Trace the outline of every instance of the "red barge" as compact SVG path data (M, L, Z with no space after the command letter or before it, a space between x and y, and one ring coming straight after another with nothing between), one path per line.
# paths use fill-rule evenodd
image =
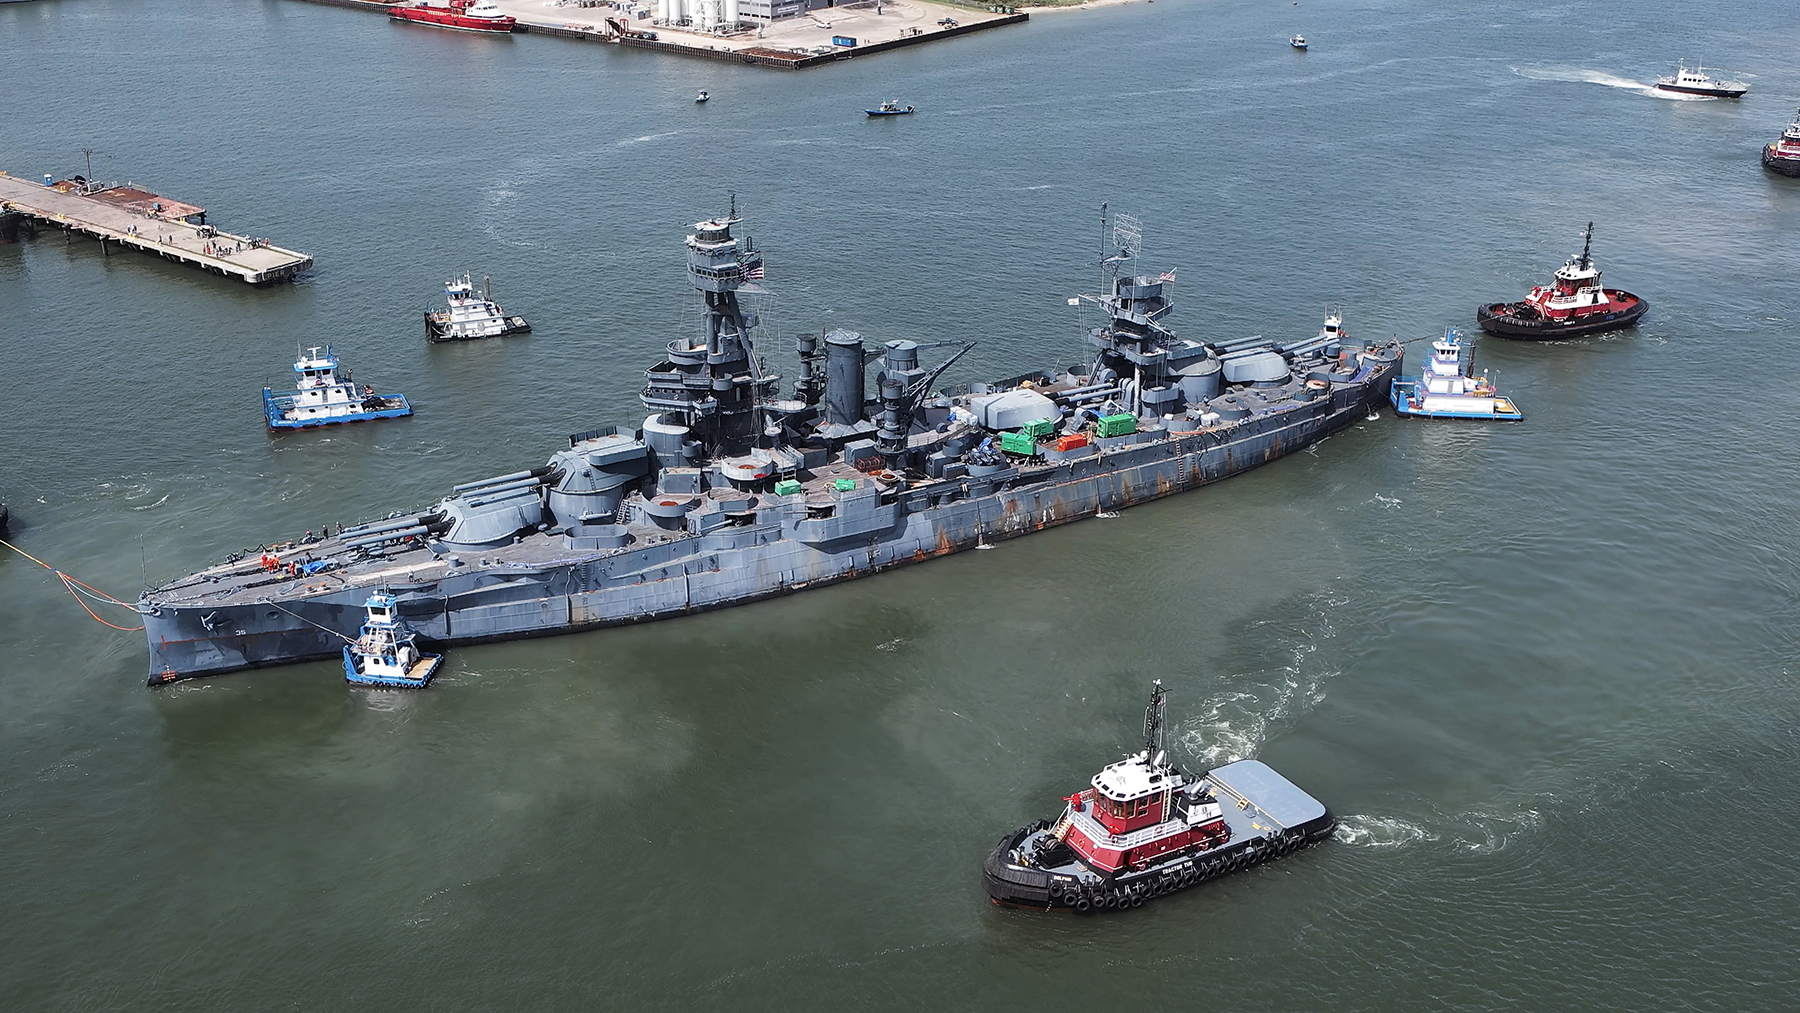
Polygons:
M1158 679L1145 712L1145 749L1099 771L1088 788L1065 798L1061 815L1014 831L1002 838L983 864L983 886L994 903L1081 912L1137 907L1149 900L1298 850L1331 835L1337 822L1330 810L1259 760L1239 760L1193 777L1168 762L1162 745L1166 694Z
M501 12L492 0L449 0L449 7L432 6L427 0L420 0L415 4L396 6L390 10L390 19L422 24L462 31L507 34L515 31L516 19Z
M1486 304L1477 309L1477 322L1483 331L1500 337L1531 340L1553 340L1623 328L1637 323L1648 309L1648 302L1624 290L1602 288L1599 270L1594 267L1590 253L1593 225L1591 221L1584 235L1584 249L1556 271L1552 285L1534 287L1522 302Z

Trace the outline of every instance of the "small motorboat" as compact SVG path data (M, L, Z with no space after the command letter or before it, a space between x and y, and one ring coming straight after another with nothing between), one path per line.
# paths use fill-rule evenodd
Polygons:
M902 106L895 100L889 100L881 103L879 109L865 109L866 114L871 117L880 116L894 116L911 114L916 110L910 105Z
M328 344L322 354L317 346L297 355L293 368L297 380L294 393L277 395L268 386L262 390L267 425L272 429L295 429L407 416L414 412L404 395L380 395L369 385L359 393L348 369L339 372L340 363Z
M416 646L416 634L398 614L395 597L384 590L371 595L365 604L366 618L358 640L343 647L343 659L346 681L354 685L400 688L421 688L427 685L442 660L442 655L424 653Z
M1766 169L1784 176L1800 178L1800 113L1777 140L1765 146L1761 156L1762 164Z
M1289 41L1290 46L1295 50L1304 51L1308 49L1308 44L1303 34L1295 34Z
M1460 332L1452 328L1432 344L1432 352L1418 377L1399 377L1391 382L1390 397L1397 413L1404 417L1429 418L1464 418L1515 421L1522 420L1522 414L1508 398L1497 394L1487 374L1474 375L1471 348L1462 342Z
M709 100L710 96L708 91L704 90L700 90L697 94L695 101L696 104L704 104Z
M1654 86L1656 90L1707 97L1737 99L1747 92L1749 85L1739 82L1716 80L1704 72L1704 68L1698 65L1691 70L1681 63L1676 74L1659 78Z

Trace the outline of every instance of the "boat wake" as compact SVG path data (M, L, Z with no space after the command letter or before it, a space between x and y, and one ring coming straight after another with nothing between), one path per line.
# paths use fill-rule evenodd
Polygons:
M627 147L677 136L685 132L685 130L675 130L643 135L631 138L622 139L616 142L617 147Z
M1440 841L1459 851L1474 853L1490 853L1499 851L1542 825L1544 814L1540 808L1527 806L1514 810L1478 810L1450 815L1440 815L1441 819L1417 822L1398 817L1355 814L1341 816L1332 838L1341 844L1378 849L1393 849Z
M1352 814L1342 816L1333 834L1334 840L1347 845L1383 849L1404 847L1422 841L1435 841L1438 836L1426 828L1399 818Z
M1533 80L1578 83L1587 83L1636 92L1648 96L1678 101L1698 100L1703 101L1712 100L1707 96L1690 95L1658 90L1651 84L1603 72L1579 68L1533 68L1511 67L1515 74Z
M1317 664L1318 641L1334 637L1336 632L1329 620L1330 611L1348 600L1319 593L1308 602L1306 623L1284 637L1290 662L1270 672L1260 686L1251 677L1207 701L1176 735L1176 742L1205 769L1255 755L1273 733L1294 723L1325 699L1324 685L1340 671Z

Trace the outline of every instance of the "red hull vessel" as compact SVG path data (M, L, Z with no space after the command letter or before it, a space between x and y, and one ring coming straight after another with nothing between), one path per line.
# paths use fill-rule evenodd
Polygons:
M390 12L390 19L437 26L454 30L507 34L514 31L517 19L500 13L491 0L450 0L451 7L430 6L423 2L410 6L395 7Z

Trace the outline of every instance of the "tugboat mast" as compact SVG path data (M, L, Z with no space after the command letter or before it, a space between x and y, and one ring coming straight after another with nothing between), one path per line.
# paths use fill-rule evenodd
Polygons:
M1579 265L1584 270L1591 267L1591 259L1590 255L1592 232L1595 223L1590 221L1583 233L1584 239L1584 247L1579 259Z
M1158 764L1165 751L1164 744L1166 693L1160 679L1154 680L1150 702L1145 711L1144 726L1146 760L1153 765Z

